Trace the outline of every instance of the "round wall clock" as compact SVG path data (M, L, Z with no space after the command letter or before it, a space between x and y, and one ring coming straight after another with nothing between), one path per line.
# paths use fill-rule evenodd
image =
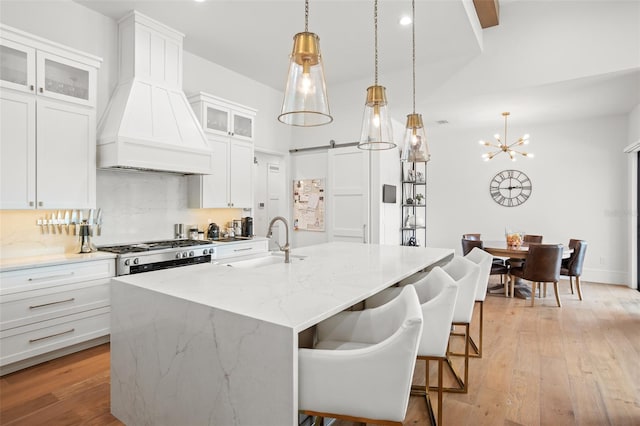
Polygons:
M515 207L525 202L531 194L532 190L532 184L527 175L520 171L516 170L503 170L495 175L491 180L490 185L490 194L494 201L499 204L506 207Z

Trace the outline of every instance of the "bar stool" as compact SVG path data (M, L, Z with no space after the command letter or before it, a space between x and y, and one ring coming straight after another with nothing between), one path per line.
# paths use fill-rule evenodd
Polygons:
M434 267L428 274L414 284L421 306L423 318L423 330L418 351L417 360L425 360L425 386L419 386L415 385L411 387L411 394L425 396L432 424L442 425L443 412L442 408L443 390L443 364L447 357L448 340L451 329L454 308L458 291L458 287L454 280L439 267ZM438 419L436 424L429 392L430 361L436 361L438 368ZM365 308L380 306L397 296L403 288L393 287L375 295L365 301Z
M365 422L401 426L406 415L413 372L423 326L422 313L415 289L411 285L403 287L398 297L386 304L369 310L341 312L317 325L317 342L314 349L298 349L298 380L299 409L302 413L318 417L322 423L324 417L337 418L358 422Z

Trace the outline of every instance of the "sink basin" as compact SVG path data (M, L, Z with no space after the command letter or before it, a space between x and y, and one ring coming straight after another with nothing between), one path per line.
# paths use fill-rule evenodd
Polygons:
M284 263L284 253L276 253L272 252L264 256L247 259L225 262L224 265L236 268L254 268L280 263ZM290 254L290 262L292 263L301 261L305 259L305 256Z

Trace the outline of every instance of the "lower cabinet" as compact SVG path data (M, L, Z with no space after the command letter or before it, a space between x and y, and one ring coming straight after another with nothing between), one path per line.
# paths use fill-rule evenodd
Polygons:
M102 260L72 263L52 266L28 268L0 273L0 367L3 374L46 360L37 357L59 350L110 335L110 279L115 276L115 259Z

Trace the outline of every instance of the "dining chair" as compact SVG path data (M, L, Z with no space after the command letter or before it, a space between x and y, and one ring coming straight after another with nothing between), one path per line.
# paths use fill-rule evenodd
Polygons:
M490 271L490 275L500 275L500 284L504 286L504 276L508 274L508 270L503 259L497 258L492 257L492 263ZM461 240L462 246L463 257L467 255L475 248L485 249L482 240L471 240L462 238L464 239Z
M410 394L425 396L432 424L442 425L443 411L442 407L443 393L443 369L447 356L449 334L451 330L454 308L458 292L458 287L452 277L439 267L435 267L420 280L413 284L416 290L421 306L423 318L423 329L416 359L425 361L425 385L412 385ZM398 287L392 287L381 292L366 300L364 308L371 308L382 305L397 296L402 289ZM430 383L430 361L437 361L438 384L436 389L438 393L437 423L435 422L432 404L429 393Z
M554 283L554 291L558 307L561 307L561 304L558 291L558 285L563 249L562 244L533 244L529 246L526 262L520 267L512 267L509 271L510 275L532 282L531 306L534 306L536 288L539 283L546 283L550 282ZM513 279L511 279L511 295L514 291L514 286Z
M569 248L573 250L569 258L562 261L560 275L569 277L571 293L574 294L573 285L573 277L575 277L576 283L576 288L579 296L579 300L583 300L580 282L580 278L582 271L585 256L587 247L587 241L575 239L571 239L569 242Z
M456 299L452 321L452 333L455 337L455 327L460 326L464 327L464 332L462 335L464 339L464 379L461 378L459 373L455 369L451 361L451 357L447 356L447 364L452 372L457 383L458 387L442 388L446 392L451 392L468 393L468 385L470 338L470 325L473 315L473 310L475 303L475 298L480 276L480 266L469 260L461 256L455 256L450 262L441 268L452 277L456 282L458 286L458 294ZM454 355L448 351L448 354Z
M298 378L299 411L314 417L322 424L324 417L337 418L357 422L365 422L388 425L402 425L408 406L412 378L423 327L422 313L415 287L410 285L403 287L399 295L388 303L372 309L341 312L317 325L317 341L313 349L298 348Z
M530 243L539 244L543 242L543 237L544 236L540 235L524 234L522 242L528 244ZM522 267L526 259L507 259L505 263L507 267Z

